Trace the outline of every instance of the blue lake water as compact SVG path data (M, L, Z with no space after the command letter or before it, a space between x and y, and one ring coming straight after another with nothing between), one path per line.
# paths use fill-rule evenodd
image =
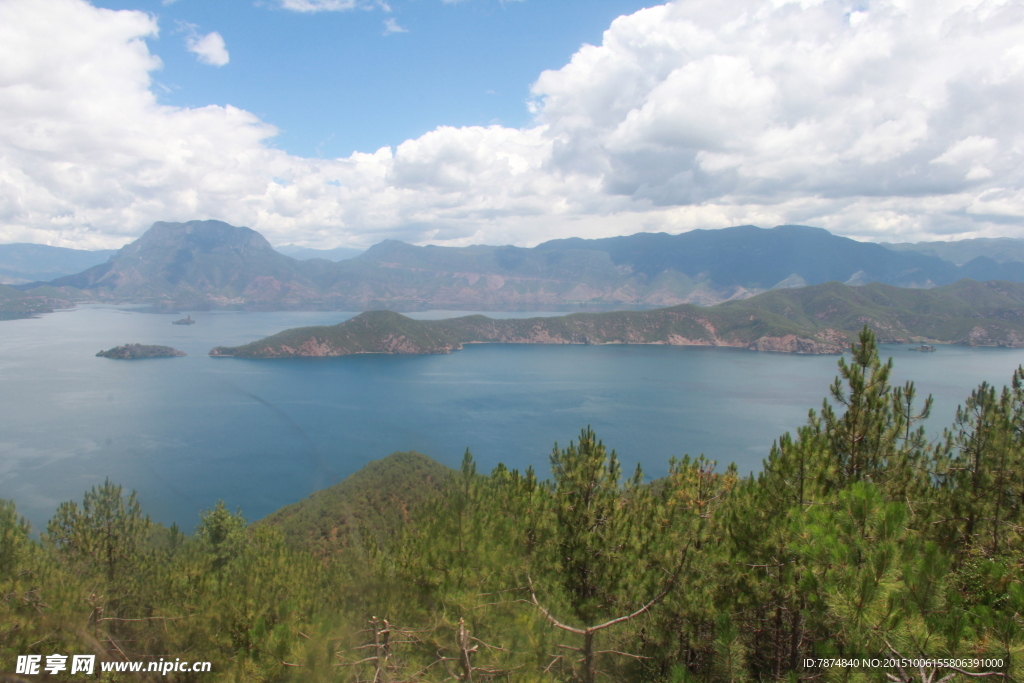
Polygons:
M703 453L721 463L735 461L744 473L757 470L775 437L804 423L809 408L818 408L836 373L837 357L773 354L718 348L647 346L549 346L473 345L447 356L365 355L330 359L252 360L210 358L205 355L212 346L241 344L290 327L339 322L352 314L199 312L194 326L171 326L174 317L109 307L85 307L29 320L0 322L0 498L11 498L39 530L61 501L75 499L106 478L138 491L145 510L156 520L192 529L201 510L222 499L252 520L338 481L370 461L397 450L417 450L456 468L468 446L485 472L501 461L520 470L532 465L545 477L553 443L567 444L588 424L619 454L628 473L639 461L648 477L664 475L670 456ZM936 432L952 421L956 407L983 379L1001 386L1024 359L1024 350L943 347L929 355L892 345L883 351L896 359L896 380L915 379L921 394L934 393L938 405L929 426ZM188 353L188 357L127 362L94 357L95 352L129 342L171 345Z

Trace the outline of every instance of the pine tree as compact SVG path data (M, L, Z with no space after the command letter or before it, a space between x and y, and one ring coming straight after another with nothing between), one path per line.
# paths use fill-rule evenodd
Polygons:
M945 534L944 542L962 556L974 551L988 557L995 557L1011 550L1011 539L1021 539L1018 523L1021 516L1022 491L1019 474L1024 461L1024 433L1018 425L1024 424L1024 389L1021 385L1024 374L1020 368L1014 376L1014 389L1006 388L998 396L994 387L985 383L973 392L962 407L958 408L955 426L947 432L946 450L938 457L936 466L944 514L940 521Z
M910 459L920 459L923 446L923 432L913 430L913 422L925 418L931 410L932 398L927 399L920 413L915 414L913 403L916 393L913 383L894 390L889 381L893 365L891 357L885 364L881 362L874 333L867 326L861 331L858 343L853 344L851 363L842 357L838 363L840 374L831 387L831 398L836 407L825 401L822 408L820 422L832 455L832 471L829 476L833 488L840 488L850 483L865 480L885 485L892 478L898 490L895 498L907 488L913 467ZM835 408L842 408L841 415Z
M589 426L565 449L554 448L551 457L553 477L549 503L553 526L548 558L549 566L555 569L554 581L546 584L551 592L559 592L578 627L554 616L550 594L541 601L531 579L530 598L551 624L562 630L582 637L582 646L561 645L580 654L573 676L583 683L596 681L598 656L607 653L630 654L615 650L598 650L597 637L606 630L647 613L674 589L682 568L681 558L668 568L663 564L667 526L661 523L662 511L647 487L642 487L642 472L638 465L635 475L624 484L620 482L621 470L616 453L608 451Z

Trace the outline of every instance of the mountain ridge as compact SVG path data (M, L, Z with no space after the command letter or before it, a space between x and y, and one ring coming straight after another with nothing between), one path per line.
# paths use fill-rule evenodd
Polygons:
M1024 239L1000 237L998 238L974 238L952 241L938 241L911 243L879 243L884 247L897 251L912 251L927 255L933 255L961 266L978 257L985 257L999 263L1024 263Z
M417 246L394 240L381 241L358 256L338 262L323 259L297 260L276 251L259 232L217 221L192 221L185 223L156 222L143 236L121 249L105 263L49 282L50 286L75 288L98 301L142 303L161 309L235 308L265 310L551 310L555 311L649 309L688 303L711 305L768 291L839 281L855 286L874 281L901 287L926 288L950 284L963 277L1024 281L1024 263L1001 263L982 255L960 266L935 256L893 249L836 236L821 228L787 225L769 229L747 226L673 234L647 233L596 239L572 238L549 241L533 247L475 245L466 247ZM25 291L40 284L18 286Z
M29 243L0 244L0 284L22 284L47 281L60 277L74 274L103 262L114 254L117 250L84 250Z

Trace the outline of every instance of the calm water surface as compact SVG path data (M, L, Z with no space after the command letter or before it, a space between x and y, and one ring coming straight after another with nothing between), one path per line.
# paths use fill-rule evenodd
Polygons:
M398 450L417 450L455 467L468 446L485 472L500 462L523 470L531 464L545 477L553 442L567 444L588 423L620 455L628 472L639 461L650 478L664 474L669 456L702 453L722 463L735 461L743 473L758 469L775 437L804 423L808 409L818 407L836 373L836 357L771 354L728 349L645 346L547 346L473 345L451 355L414 357L367 355L333 359L251 360L211 358L205 355L214 345L238 345L293 326L338 323L352 314L199 312L194 326L171 326L173 317L105 307L86 307L30 320L0 322L0 498L12 498L38 530L63 500L75 499L106 478L138 490L144 509L157 520L192 529L200 511L221 499L253 520L347 476L368 462ZM931 355L894 346L883 349L896 360L897 381L914 378L921 393L936 395L935 432L951 422L956 407L983 379L1002 386L1024 359L1024 350L941 348ZM95 352L129 342L170 345L189 353L188 357L127 362L94 357Z

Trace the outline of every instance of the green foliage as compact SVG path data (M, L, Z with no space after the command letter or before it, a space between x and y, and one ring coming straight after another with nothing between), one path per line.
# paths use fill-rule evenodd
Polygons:
M906 529L907 508L900 503L886 502L879 487L864 481L859 481L839 493L835 506L815 507L794 531L798 542L796 550L810 568L801 581L801 587L814 602L836 648L845 653L884 652L887 635L896 627L899 616L895 611L893 595L903 565L914 556L917 545Z
M1022 506L1020 473L1024 467L1024 369L1019 368L1014 374L1011 385L998 394L993 386L983 383L958 410L954 427L947 431L945 448L937 455L937 474L939 478L943 516L940 522L948 543L956 543L961 551L975 551L985 556L997 556L1013 553L1020 547Z
M85 494L81 508L75 501L62 503L47 526L46 538L71 565L91 573L101 573L109 583L124 579L131 571L147 536L151 520L142 514L141 507L134 491L125 498L121 486L113 484L107 479L102 486L94 487Z
M0 661L13 662L17 655L51 653L62 649L84 653L92 652L93 641L86 631L91 611L83 600L88 594L88 588L73 573L66 570L46 548L30 539L28 524L17 513L12 501L0 500Z
M195 538L205 551L212 556L214 569L220 569L241 552L244 546L246 522L240 510L234 514L229 511L223 501L218 501L214 509L200 512L200 522L196 529Z
M932 399L928 397L921 412L915 415L913 402L917 392L912 382L895 389L889 383L893 359L883 364L879 358L874 333L866 326L852 349L852 362L847 363L845 357L839 360L839 375L831 387L832 401L843 411L839 413L826 401L823 405L820 422L831 456L831 471L828 475L834 488L861 481L871 481L881 484L891 483L901 493L905 493L912 482L926 446L923 428L913 432L912 422L926 418L930 411Z
M576 618L584 624L594 623L599 617L609 617L628 577L629 565L637 563L652 525L646 498L637 490L641 479L640 469L624 487L620 482L621 472L615 452L607 453L603 444L589 428L580 433L578 445L572 441L566 449L555 448L551 456L553 487L551 499L554 527L551 562L558 564L560 581Z

